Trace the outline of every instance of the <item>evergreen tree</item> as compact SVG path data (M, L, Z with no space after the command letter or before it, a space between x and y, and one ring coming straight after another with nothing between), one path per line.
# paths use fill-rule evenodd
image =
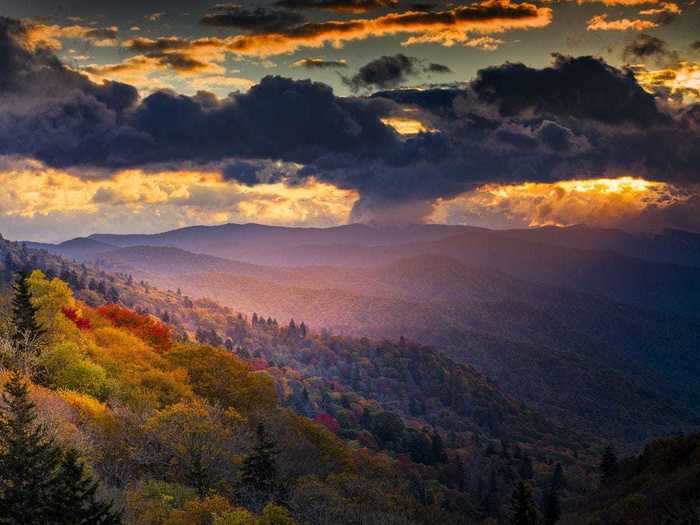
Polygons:
M121 523L120 515L112 510L111 505L96 500L96 492L99 485L85 471L84 466L79 460L79 453L74 449L69 449L64 455L56 482L56 486L52 493L51 523L58 525L116 525Z
M242 492L251 497L255 504L261 505L273 498L278 491L277 466L275 457L279 453L275 443L267 433L263 424L259 422L256 432L257 442L253 450L245 459L242 467L241 486Z
M533 478L534 472L532 462L529 456L526 452L523 452L521 456L518 468L519 475L521 479L525 480L529 480Z
M432 454L435 462L439 463L443 463L447 462L447 455L444 449L442 439L437 432L433 431L431 442Z
M40 327L36 319L37 308L31 303L31 294L27 280L28 276L25 272L20 273L14 285L15 294L12 303L13 322L15 329L13 340L18 347L22 347L26 341L36 341L42 336L44 332Z
M538 525L538 516L530 489L525 482L519 481L513 493L511 500L511 523L514 525Z
M599 469L600 469L601 483L608 484L613 481L617 474L618 470L618 463L616 454L612 446L607 446L602 457Z
M44 426L36 423L35 405L29 400L27 385L22 381L20 372L14 372L6 385L2 396L3 406L0 415L0 523L14 525L48 523L51 509L50 504L61 457L60 451L48 437Z
M559 520L561 516L561 512L559 500L558 490L552 486L546 491L543 502L543 525L555 525Z

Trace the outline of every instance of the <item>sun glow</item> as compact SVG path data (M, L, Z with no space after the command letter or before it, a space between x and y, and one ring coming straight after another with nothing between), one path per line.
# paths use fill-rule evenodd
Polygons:
M416 119L408 117L387 117L380 120L386 125L392 127L395 131L401 135L415 135L419 133L434 132L435 130L428 127L422 122Z
M552 183L488 184L451 199L442 199L437 202L430 218L430 222L477 223L492 224L496 222L505 227L520 226L538 227L543 226L567 226L583 223L600 226L614 226L638 216L650 207L663 208L687 200L689 196L668 184L630 176L623 176L615 178L604 178L560 181Z

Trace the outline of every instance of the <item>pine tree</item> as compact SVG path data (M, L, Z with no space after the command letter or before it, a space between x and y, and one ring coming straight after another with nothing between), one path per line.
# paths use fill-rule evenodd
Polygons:
M51 523L57 525L116 525L121 523L120 515L112 510L110 505L97 500L96 495L98 484L85 471L84 466L79 460L79 453L74 449L69 449L63 457L59 473L56 479L56 485L52 493L51 508Z
M273 498L278 491L277 468L275 456L279 453L274 442L267 433L263 424L259 423L256 431L257 443L253 450L245 459L242 467L241 486L242 491L249 495L259 504L263 504Z
M29 400L27 386L22 380L19 372L14 372L6 385L2 397L4 405L0 414L0 523L15 524L47 523L50 512L50 502L56 474L61 457L60 451L48 437L44 426L36 423L35 405Z
M558 490L552 485L545 494L543 502L543 525L555 525L559 520L561 516L561 512L559 500Z
M27 279L28 273L20 273L14 285L15 294L12 303L13 323L15 327L15 331L13 337L13 341L20 349L28 341L32 342L36 341L42 336L44 332L39 325L36 319L37 308L32 304L31 299L32 298Z
M442 439L437 432L433 431L431 438L431 446L433 458L435 462L440 463L445 463L447 460L447 455L444 449Z
M538 517L531 492L527 484L520 480L516 486L511 499L511 523L514 525L538 525Z
M600 467L601 483L608 484L613 481L617 474L618 470L618 463L616 454L612 446L607 446L601 460Z

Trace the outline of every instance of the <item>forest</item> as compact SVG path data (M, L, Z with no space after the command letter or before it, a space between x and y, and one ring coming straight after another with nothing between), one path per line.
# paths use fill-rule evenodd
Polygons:
M536 524L606 522L609 508L624 519L643 515L631 500L669 487L631 465L659 468L671 486L683 485L687 503L667 511L669 518L692 513L697 501L694 487L685 487L682 454L693 454L696 438L651 445L639 458L619 460L612 444L596 436L573 431L547 419L546 415L502 393L497 386L470 366L459 364L435 349L403 338L378 340L334 335L306 320L282 322L255 312L250 317L207 300L187 298L180 290L160 290L127 274L116 274L3 240L2 365L3 404L0 464L6 465L0 487L0 509L8 508L7 522L175 524L497 523ZM69 501L84 514L66 517L56 501ZM33 490L15 492L18 483Z

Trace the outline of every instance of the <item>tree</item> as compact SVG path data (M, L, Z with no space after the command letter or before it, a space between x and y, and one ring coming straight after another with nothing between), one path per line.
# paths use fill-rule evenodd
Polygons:
M116 525L122 522L120 515L112 510L111 505L100 501L95 497L98 485L89 474L85 472L84 464L80 462L77 450L71 448L64 454L56 481L56 486L53 491L51 503L51 516L50 523L58 525Z
M543 505L543 525L554 525L559 521L561 514L558 491L553 485L547 491L544 496Z
M527 452L523 452L521 456L518 468L519 475L521 479L525 480L529 480L533 478L534 472L532 462Z
M531 492L529 487L524 481L519 481L513 493L511 500L511 523L514 525L538 525L538 517Z
M242 467L241 486L242 492L249 496L259 505L267 502L274 497L278 490L278 477L276 458L278 451L275 443L267 433L263 424L259 422L256 431L257 442L253 450L245 459Z
M38 308L33 305L28 280L28 273L20 273L14 285L15 294L12 303L13 323L15 327L15 331L13 335L13 341L17 347L26 350L28 346L28 342L35 342L44 334L44 330L40 327L36 316Z
M447 462L447 455L444 449L443 443L442 439L438 433L434 429L431 439L431 445L433 457L435 462L439 463L443 463Z
M599 469L600 469L601 483L604 484L609 484L614 480L618 472L618 460L614 448L611 446L607 446L602 457Z
M47 523L51 510L52 493L56 483L56 474L61 458L61 452L48 437L44 426L36 423L35 405L29 400L27 384L23 382L19 372L13 372L2 396L3 406L0 415L0 523L18 524L31 523Z

